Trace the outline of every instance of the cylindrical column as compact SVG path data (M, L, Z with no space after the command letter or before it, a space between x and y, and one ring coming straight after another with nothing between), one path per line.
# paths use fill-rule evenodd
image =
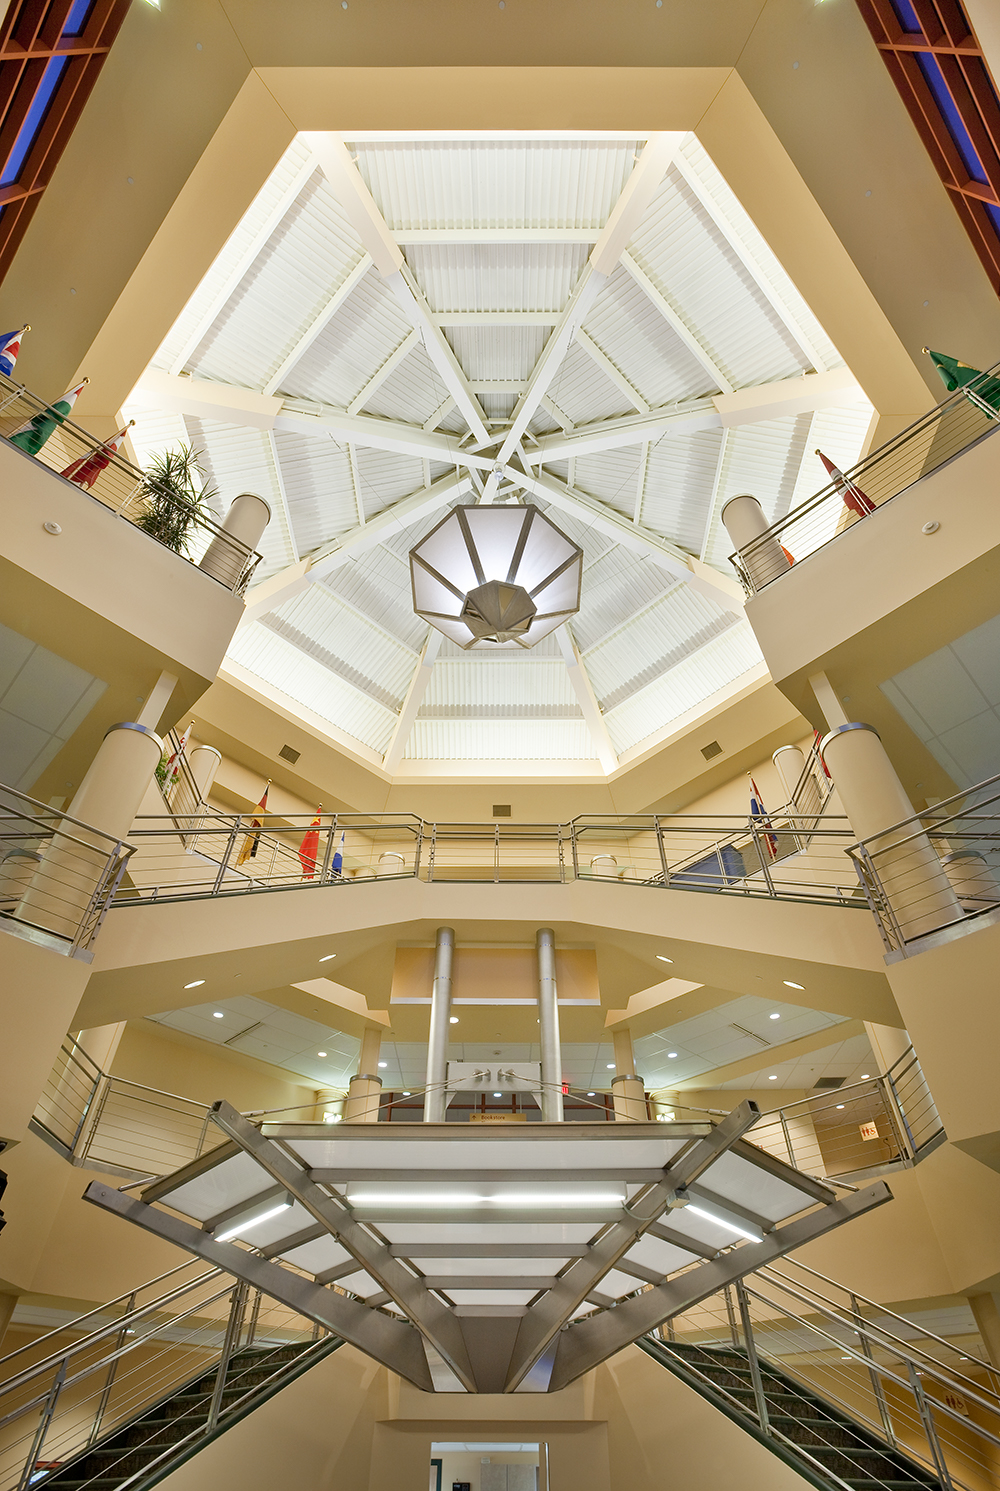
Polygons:
M785 790L785 802L794 806L794 792L801 778L805 763L804 754L798 747L786 744L773 753L772 760L777 770Z
M430 1020L424 1102L424 1122L445 1122L447 1057L452 991L452 970L454 946L454 930L448 927L440 927L436 935L435 961Z
M68 808L68 815L120 841L128 835L163 751L163 742L151 729L132 721L111 726ZM97 834L89 834L87 829L70 823L50 841L16 912L18 917L64 936L74 936L106 869L109 844Z
M188 758L190 769L202 802L206 801L213 785L221 760L221 753L215 748L200 743L192 747Z
M254 551L270 519L271 513L269 504L257 494L243 493L235 498L222 525L222 532L212 540L198 566L232 590L237 586L247 563L248 551Z
M544 1122L562 1122L564 1117L562 1084L562 1072L555 964L555 940L553 930L545 928L537 931L536 942L542 1092L541 1096L542 1118Z
M747 493L729 499L722 508L721 517L731 541L751 582L758 589L791 567L790 561L782 545L775 537L762 538L770 526L756 497Z
M366 1027L363 1033L359 1062L359 1071L351 1079L343 1114L344 1122L378 1122L382 1082L377 1073L380 1053L382 1033L378 1027Z
M974 849L960 849L945 855L942 860L948 880L964 912L969 913L995 906L1000 899L1000 887L984 855Z
M988 1292L967 1296L981 1340L988 1358L995 1368L1000 1368L1000 1310L997 1293Z
M905 1029L881 1025L865 1021L865 1030L876 1059L879 1076L888 1071L910 1046L910 1037Z
M635 1063L631 1032L626 1026L613 1030L613 1040L616 1074L612 1080L612 1092L616 1121L645 1121L647 1117L643 1080L635 1074Z
M854 721L831 731L821 743L821 754L838 789L845 812L859 841L881 835L867 848L887 900L904 939L910 939L961 917L962 911L937 852L920 828L910 823L893 834L885 831L913 815L913 808L873 726Z

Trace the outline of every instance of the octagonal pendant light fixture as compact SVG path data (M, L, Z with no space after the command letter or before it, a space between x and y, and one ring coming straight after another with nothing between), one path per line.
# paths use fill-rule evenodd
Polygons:
M463 505L454 508L409 554L414 611L463 649L531 648L579 610L583 551L535 506Z

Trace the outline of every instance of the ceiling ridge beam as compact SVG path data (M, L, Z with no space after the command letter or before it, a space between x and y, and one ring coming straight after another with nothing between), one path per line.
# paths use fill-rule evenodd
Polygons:
M722 393L734 392L734 385L699 339L693 334L679 315L630 254L626 251L621 254L621 263L667 322L675 334L712 378Z
M317 436L332 434L347 442L453 465L463 465L491 471L493 462L487 458L464 452L455 437L371 415L349 413L309 400L295 401L285 400L274 419L274 428ZM308 404L314 412L295 405Z
M386 286L394 295L413 326L421 333L425 349L476 438L484 440L489 436L485 416L449 343L435 322L422 290L417 283L342 138L336 134L325 132L304 135L320 166Z
M500 461L506 461L513 454L566 354L572 340L616 266L634 232L654 197L683 137L680 133L661 133L651 135L596 241L593 249L557 325L547 340L516 408L511 426L500 452Z
M320 308L313 320L296 342L275 372L264 385L263 391L266 395L276 393L290 372L323 332L372 266L371 256L365 251L340 284L332 292Z

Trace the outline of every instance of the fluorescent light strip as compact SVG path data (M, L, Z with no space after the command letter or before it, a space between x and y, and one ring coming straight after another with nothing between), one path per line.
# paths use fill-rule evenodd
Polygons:
M683 1209L736 1235L754 1242L759 1242L763 1240L763 1233L745 1228L695 1204L690 1203Z
M215 1236L214 1240L218 1242L225 1242L275 1217L281 1213L291 1208L292 1203L287 1200L262 1213L249 1219L241 1220L226 1231Z
M348 1195L351 1206L465 1207L471 1205L487 1205L524 1207L543 1206L622 1206L625 1199L620 1195L589 1194L533 1195L514 1193L492 1196L446 1193L431 1193L420 1195L393 1193L366 1193Z

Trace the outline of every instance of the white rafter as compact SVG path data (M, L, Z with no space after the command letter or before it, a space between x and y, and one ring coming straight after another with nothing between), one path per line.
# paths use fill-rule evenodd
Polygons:
M276 488L278 493L284 522L288 537L288 543L291 553L291 561L297 564L300 559L285 488L283 475L273 432L267 432L266 437L275 477Z
M356 451L353 444L348 443L346 447L359 526L366 526L366 520L363 499L361 488L361 480L358 467Z
M716 386L724 393L732 393L733 385L708 351L693 333L637 263L628 251L621 254L622 264L668 323L675 333L715 382Z
M826 370L828 364L784 298L768 278L765 271L714 201L701 179L679 152L673 164L714 224L748 272L761 292L812 366L819 372Z
M388 289L392 292L415 328L420 331L428 354L474 435L481 440L488 438L485 416L452 349L435 321L421 289L412 275L400 250L342 139L331 133L307 133L304 137Z
M601 349L589 334L582 327L577 330L576 341L607 377L625 396L639 413L648 413L650 407L635 387L621 371Z
M278 201L232 268L224 281L190 333L170 367L170 373L179 373L183 368L269 240L300 193L317 168L317 161L310 155L293 176Z
M291 430L310 435L330 434L352 443L452 465L462 465L487 470L492 468L493 462L489 458L463 452L457 438L375 416L354 415L317 404L308 404L305 409L298 407L299 401L286 401L274 422L274 429Z
M293 368L319 337L358 284L367 273L372 263L370 255L364 253L338 287L333 290L310 324L263 388L264 394L272 394L278 391Z
M642 510L648 466L650 443L647 441L642 444L640 463L637 474L633 510L633 522L638 525L642 520Z
M430 683L434 665L444 639L443 634L431 627L412 678L383 760L383 770L393 775L400 765L405 747Z
M656 192L663 177L683 138L681 134L663 133L651 136L601 232L560 320L547 341L515 410L513 420L500 452L500 460L507 461L515 450L565 356L571 341L606 283Z
M610 775L618 765L618 759L596 697L569 626L565 623L556 629L555 635L568 671L570 681L587 724L596 754L606 774Z
M713 481L710 499L707 508L705 523L699 557L704 561L709 550L712 538L716 510L719 503L726 460L729 437L728 431L723 431Z
M419 332L413 328L369 379L348 406L347 411L350 416L359 413L381 385L390 377L420 341Z
M594 422L561 435L539 436L535 447L524 453L532 466L641 443L669 433L689 433L700 429L720 427L721 418L711 398L688 401L644 414Z

